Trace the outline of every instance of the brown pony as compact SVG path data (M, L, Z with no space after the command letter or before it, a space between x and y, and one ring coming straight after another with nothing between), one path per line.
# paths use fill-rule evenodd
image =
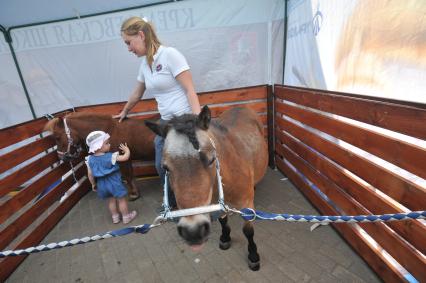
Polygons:
M200 114L196 115L187 114L175 118L163 125L147 121L146 124L156 133L166 138L163 151L162 164L165 169L169 171L169 183L175 194L179 210L209 205L218 201L217 172L215 168L216 162L220 163L225 203L231 207L239 209L246 207L254 209L254 186L265 174L268 161L267 147L263 134L263 127L256 114L252 110L245 108L234 108L224 112L218 119L211 120L210 110L205 105ZM177 225L179 234L193 249L200 249L209 235L211 222L209 216L204 214L181 217ZM249 267L253 270L258 270L260 266L260 261L256 245L253 240L254 232L252 222L244 222L243 232L248 240L248 251ZM230 228L227 222L227 214L219 218L222 228L222 234L220 238L220 249L228 249L231 245Z
M141 120L133 119L125 119L120 123L109 115L99 114L84 112L77 112L68 114L63 118L55 118L46 123L44 131L50 131L57 144L58 157L65 162L78 157L82 147L86 149L85 140L88 134L95 130L101 130L110 134L111 151L117 151L120 143L126 143L130 149L131 153L131 159L136 160L154 160L154 134L145 125ZM133 180L133 173L131 161L120 164L121 171L129 186L129 200L136 200L139 196L139 192ZM69 138L67 135L65 129L65 122L69 130Z

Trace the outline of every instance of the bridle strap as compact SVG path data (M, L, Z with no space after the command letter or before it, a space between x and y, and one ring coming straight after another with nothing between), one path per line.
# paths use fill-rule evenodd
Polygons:
M163 206L164 210L162 214L155 220L158 221L193 215L213 212L220 211L228 211L228 207L225 205L222 180L220 172L220 164L215 144L212 138L210 136L209 138L214 149L214 153L216 165L216 171L218 187L218 203L206 206L196 207L192 208L173 211L170 210L168 195L169 187L168 182L169 176L169 172L170 171L166 170L165 179L163 190L164 193L163 198Z
M60 154L64 155L68 155L72 157L75 157L79 155L82 150L81 146L77 147L76 146L76 151L74 155L70 153L71 146L73 146L74 145L73 140L71 136L71 131L68 125L66 118L63 118L64 126L65 133L67 137L67 150L66 152L58 151L56 151Z

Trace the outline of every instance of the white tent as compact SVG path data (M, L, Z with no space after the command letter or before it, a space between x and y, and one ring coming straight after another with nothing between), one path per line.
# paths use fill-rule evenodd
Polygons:
M143 16L152 21L164 45L176 47L185 55L192 69L196 90L200 92L264 84L281 83L282 77L284 18L284 1L278 0L259 1L253 0L222 1L208 0L200 1L194 0L167 3L81 18L14 28L10 29L12 44L35 114L38 117L72 107L120 101L126 101L134 86L140 59L129 53L120 36L119 28L124 19L134 15ZM1 120L0 126L4 127L31 119L27 100L7 43L1 37L0 44L0 61L6 63L0 65ZM89 5L86 12L99 12ZM70 9L66 9L69 13L60 13L61 16L70 16ZM21 24L10 19L11 24ZM42 20L52 20L49 18L35 18Z
M422 0L393 1L327 0L239 0L131 1L45 1L16 0L0 4L0 23L12 40L11 46L16 56L16 62L6 39L0 35L0 129L5 127L71 107L121 101L126 101L135 83L139 60L128 53L120 37L119 28L124 19L133 15L144 16L153 22L164 45L175 46L186 56L192 69L196 90L200 92L265 84L283 83L287 85L354 93L422 103L426 103L426 49L424 45L426 38L426 2ZM34 115L29 106L29 100L32 105ZM22 75L21 81L17 65Z

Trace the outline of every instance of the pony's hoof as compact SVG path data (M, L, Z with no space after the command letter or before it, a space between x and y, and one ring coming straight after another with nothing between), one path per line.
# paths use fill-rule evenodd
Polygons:
M249 259L248 264L249 268L253 271L258 271L260 268L260 261L255 262L251 262Z
M140 195L139 194L135 195L137 194L129 194L129 201L134 201L140 198Z
M220 249L225 250L229 249L231 245L231 241L224 242L220 241L219 240L219 245Z

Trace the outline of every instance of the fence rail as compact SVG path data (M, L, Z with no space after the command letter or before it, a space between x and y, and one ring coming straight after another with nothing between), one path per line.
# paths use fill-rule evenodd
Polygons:
M426 121L426 109L383 101L346 96L328 92L281 86L275 86L275 153L277 165L323 214L345 215L394 213L426 209L425 167L426 161L426 149L418 144L426 139L425 127L421 125ZM408 272L420 282L426 281L426 246L426 227L421 220L410 220L406 222L389 223L332 224L385 281L404 281ZM395 261L389 260L389 254Z

